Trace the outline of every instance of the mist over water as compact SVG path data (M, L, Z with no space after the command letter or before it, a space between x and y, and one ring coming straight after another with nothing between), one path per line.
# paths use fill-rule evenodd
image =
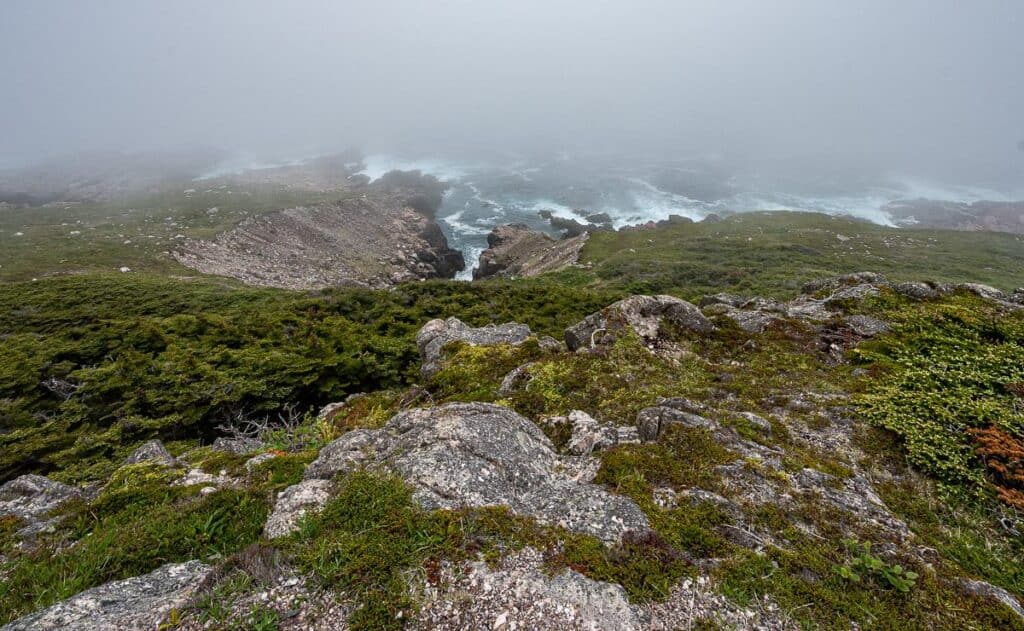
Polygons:
M0 6L0 86L0 165L19 166L81 151L151 151L212 146L234 157L198 175L215 176L255 167L287 165L356 146L368 155L366 174L374 178L393 168L418 169L450 182L440 222L459 247L473 254L493 224L519 220L543 228L538 210L573 218L581 213L608 213L617 226L680 215L698 220L711 213L786 208L852 215L888 224L882 208L889 200L921 197L962 201L1024 199L1024 36L1024 4L1017 0L860 0L722 0L718 2L550 0L500 2L391 0L386 2L154 1L5 0Z

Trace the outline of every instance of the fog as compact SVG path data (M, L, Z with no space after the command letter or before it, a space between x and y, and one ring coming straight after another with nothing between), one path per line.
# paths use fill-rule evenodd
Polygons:
M250 155L307 155L356 145L374 153L402 151L465 156L527 152L584 151L627 158L721 157L770 169L813 167L838 172L891 171L1018 190L1024 187L1024 7L1020 0L774 0L663 1L519 0L513 2L433 1L282 1L4 0L0 5L0 164L10 166L83 150L145 150L195 146L217 147Z

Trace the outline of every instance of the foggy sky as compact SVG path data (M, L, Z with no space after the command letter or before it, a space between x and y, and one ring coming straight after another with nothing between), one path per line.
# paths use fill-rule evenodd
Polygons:
M1024 181L1024 16L1022 0L632 0L398 1L2 0L0 12L0 164L26 163L56 154L95 149L135 150L201 145L248 152L286 154L333 150L356 144L370 150L462 151L585 150L666 156L725 155L752 161L822 161L943 175Z

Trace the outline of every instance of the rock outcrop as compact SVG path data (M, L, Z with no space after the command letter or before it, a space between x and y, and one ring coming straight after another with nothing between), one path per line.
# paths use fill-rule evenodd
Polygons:
M516 345L521 344L532 335L528 326L516 323L508 323L474 328L466 324L457 318L451 317L447 319L436 319L429 322L421 328L416 337L417 346L422 360L421 375L425 380L441 369L442 352L445 346L454 342L460 342L471 345L498 345L503 344Z
M328 444L307 468L303 482L282 494L290 503L293 496L311 496L307 489L333 479L337 474L362 468L398 473L414 490L414 499L427 509L496 506L506 506L514 513L535 518L540 522L590 534L613 544L627 532L648 530L648 519L635 503L571 474L579 465L558 455L550 441L534 423L505 407L484 403L454 404L433 408L408 410L395 416L379 430L355 430ZM270 522L282 523L280 501Z
M156 630L170 610L184 606L202 581L213 572L213 568L198 561L166 565L146 575L109 583L84 591L66 600L21 618L3 627L1 631L44 631L62 629L79 631Z
M636 295L617 302L591 315L565 331L565 341L570 350L586 349L609 344L629 328L641 337L646 344L656 347L664 336L663 326L667 325L678 329L706 333L713 331L714 326L695 305L675 297L664 295L651 296Z
M124 460L124 464L136 464L144 462L155 462L167 466L176 466L176 459L171 455L161 441L153 439L144 443L137 448Z
M346 286L388 287L397 283L434 278L451 278L465 266L462 254L450 248L440 228L430 215L430 196L401 189L370 188L345 192L343 198L333 202L293 208L250 219L209 241L190 239L172 254L181 264L201 272L236 278L250 285L300 289Z
M17 518L20 528L17 534L21 540L48 529L53 522L50 513L67 501L82 496L82 492L77 488L34 474L26 474L0 485L0 517L11 516Z
M488 248L480 254L478 266L474 271L474 280L498 276L505 277L527 277L561 269L577 262L581 251L590 235L586 231L571 238L556 240L539 231L533 230L524 224L509 224L496 227L488 236Z

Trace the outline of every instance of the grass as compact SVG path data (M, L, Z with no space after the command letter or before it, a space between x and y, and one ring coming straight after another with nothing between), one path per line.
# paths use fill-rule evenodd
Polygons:
M672 225L655 231L603 232L592 234L583 251L583 260L593 266L590 274L605 283L624 287L632 293L672 293L688 299L722 291L781 297L789 296L805 282L820 277L865 270L884 273L897 280L973 281L989 284L1007 290L1024 285L1024 237L1012 234L895 229L855 220L811 213L775 212L736 214L720 222Z

